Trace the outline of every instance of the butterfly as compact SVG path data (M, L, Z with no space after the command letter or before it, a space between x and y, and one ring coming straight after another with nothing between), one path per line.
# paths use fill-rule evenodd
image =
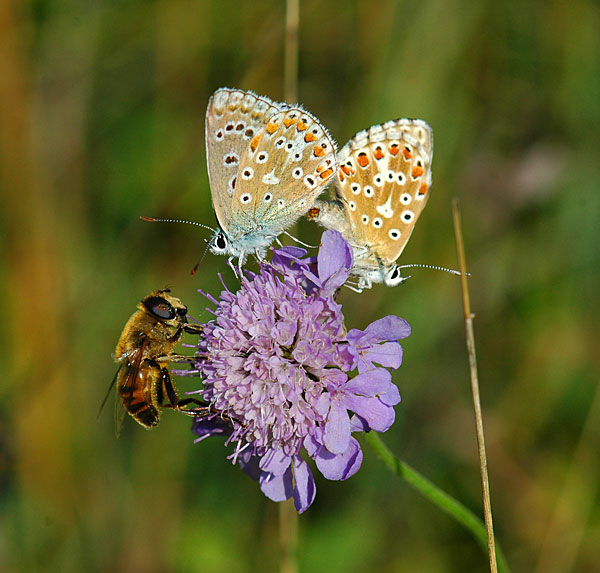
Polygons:
M337 154L338 166L335 182L335 197L331 200L317 200L307 214L308 219L315 220L327 228L339 230L353 248L355 257L352 274L358 278L356 288L359 292L375 283L382 283L388 286L396 286L408 278L402 276L396 261L402 252L429 197L431 184L431 166L433 151L433 134L429 124L417 119L400 119L371 127L356 134Z
M336 171L335 144L325 128L315 117L300 107L272 101L266 97L237 89L221 88L212 95L207 108L205 129L208 169L213 207L220 227L208 243L212 253L228 255L230 260L237 257L240 268L248 254L253 253L261 260L272 241L290 226L312 206Z

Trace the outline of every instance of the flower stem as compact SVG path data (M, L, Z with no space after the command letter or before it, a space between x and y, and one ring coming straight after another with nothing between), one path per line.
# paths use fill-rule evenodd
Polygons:
M476 540L483 548L487 550L487 537L485 525L475 514L461 503L435 485L412 467L396 458L376 432L371 431L365 434L365 439L373 449L385 465L440 509L452 517L472 533ZM502 552L498 546L498 560L501 572L507 573L509 568Z
M491 573L497 573L494 535L485 445L483 424L479 391L478 376L473 325L473 315L471 311L466 266L466 261L462 233L460 212L458 200L454 199L452 203L454 224L461 280L467 347L468 351L471 383L476 427L476 431L480 462L480 472L481 478L485 521L487 533L489 560Z
M294 506L293 498L279 504L279 526L280 548L280 573L298 573L298 568L297 554L298 546L298 514Z

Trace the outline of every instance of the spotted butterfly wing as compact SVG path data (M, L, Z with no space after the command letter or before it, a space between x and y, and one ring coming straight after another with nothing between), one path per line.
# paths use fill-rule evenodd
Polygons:
M353 273L359 277L359 288L369 288L372 283L382 282L389 286L393 286L403 281L395 262L402 252L428 199L431 182L431 167L433 148L432 129L422 120L401 119L374 126L355 135L338 154L338 167L334 201L318 201L310 215L326 227L338 229L354 247L355 259Z
M262 257L265 249L274 239L309 209L335 172L335 146L324 127L310 114L299 107L273 102L267 98L239 90L223 88L214 93L208 105L206 123L206 139L209 173L213 203L220 229L211 241L211 250L237 258L242 262L247 254L252 252Z

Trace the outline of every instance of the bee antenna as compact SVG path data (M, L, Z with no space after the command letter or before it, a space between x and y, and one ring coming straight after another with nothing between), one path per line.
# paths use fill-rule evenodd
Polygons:
M424 264L405 264L407 265L398 266L399 269L416 267L419 268L424 268L442 271L459 276L464 275L459 271L439 266ZM471 273L466 272L464 276L470 277Z
M215 229L197 222L193 221L177 219L155 218L144 216L140 216L140 219L151 222L160 222L177 223L181 223L188 224L200 227L215 232Z

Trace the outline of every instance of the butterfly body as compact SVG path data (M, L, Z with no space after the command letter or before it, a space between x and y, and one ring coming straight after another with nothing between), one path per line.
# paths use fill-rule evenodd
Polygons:
M213 206L219 225L209 244L211 252L239 259L240 266L250 252L262 259L271 242L310 208L336 171L335 144L319 121L300 107L275 102L252 93L234 89L222 88L214 93L208 105L206 119L206 145Z
M382 283L393 287L407 279L401 275L396 261L402 252L428 199L431 183L431 165L433 149L432 129L422 120L401 119L374 126L355 135L338 154L338 168L335 183L335 198L331 200L317 200L307 216L326 227L340 231L353 247L355 259L353 273L358 279L358 290L369 288L375 283Z

